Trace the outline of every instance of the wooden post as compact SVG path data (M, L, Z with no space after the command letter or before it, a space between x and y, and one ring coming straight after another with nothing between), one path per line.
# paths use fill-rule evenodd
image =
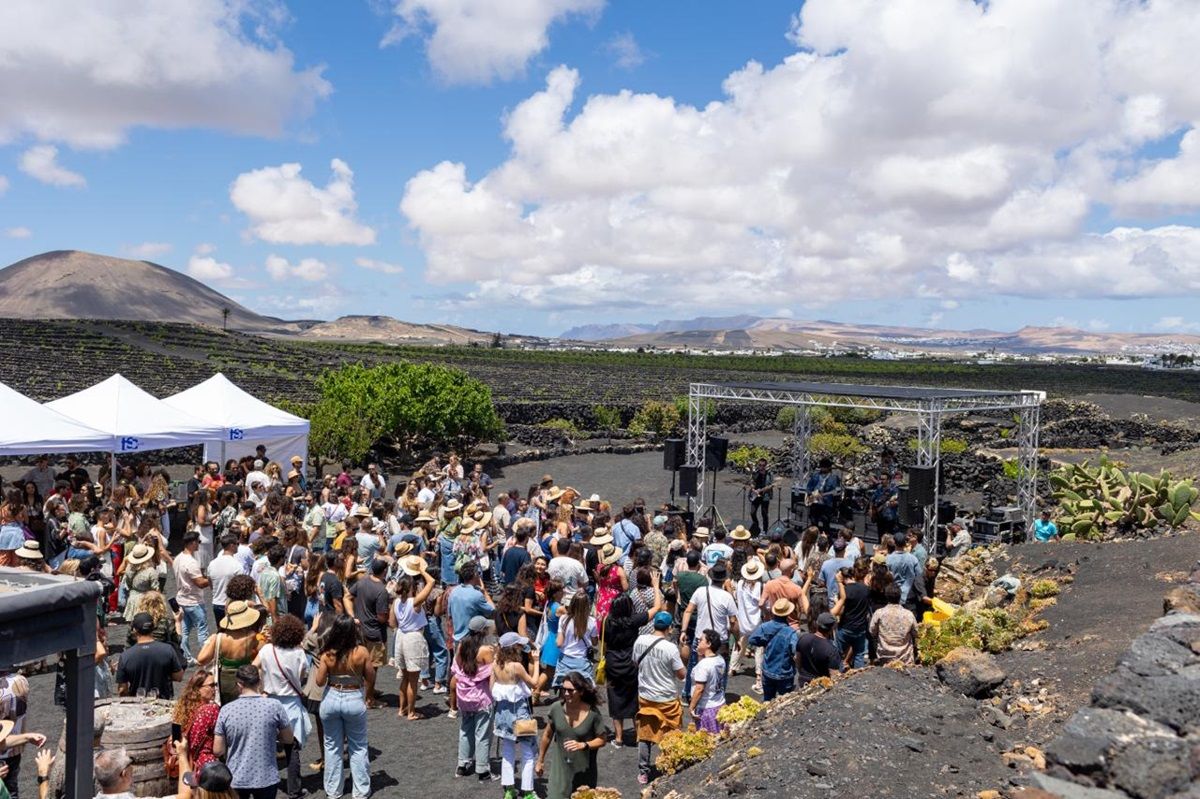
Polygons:
M66 688L66 763L64 787L68 796L83 797L93 796L93 758L96 620L96 599L81 606L85 641L79 648L67 650L65 666Z

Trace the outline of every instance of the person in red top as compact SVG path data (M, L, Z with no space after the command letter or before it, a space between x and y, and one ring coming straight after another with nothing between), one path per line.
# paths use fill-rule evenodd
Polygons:
M187 742L189 761L197 772L204 764L218 759L212 750L215 729L220 707L215 701L217 686L216 678L211 670L198 670L189 680L174 708L172 720L180 729Z
M219 465L215 462L210 462L206 464L206 473L201 482L201 487L209 489L214 491L224 486L225 482L225 477L220 471Z
M790 627L798 631L803 631L802 622L809 610L809 591L815 571L810 570L802 587L794 582L793 576L798 563L793 559L785 559L779 563L781 574L764 585L760 602L760 607L769 612L774 603L781 598L786 599L795 606L793 613L789 618Z

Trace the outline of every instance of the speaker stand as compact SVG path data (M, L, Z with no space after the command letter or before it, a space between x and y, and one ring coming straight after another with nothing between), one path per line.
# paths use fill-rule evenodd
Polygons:
M696 515L696 519L704 519L710 510L715 523L720 521L721 529L728 530L728 527L719 510L715 502L716 488L716 476L717 472L714 470L710 472L711 482L710 500L709 504L700 508Z

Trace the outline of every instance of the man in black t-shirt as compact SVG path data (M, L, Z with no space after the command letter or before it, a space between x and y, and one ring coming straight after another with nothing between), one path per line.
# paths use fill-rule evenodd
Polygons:
M842 586L845 598L839 621L835 640L845 665L852 668L860 668L865 667L869 643L868 630L871 616L870 591L864 580L868 571L866 559L859 559L849 571L849 577L845 578Z
M90 481L90 477L86 469L82 468L77 459L73 456L67 456L65 459L65 471L55 475L55 481L68 481L71 485L72 491L76 493L81 491L84 484Z
M800 687L814 679L822 677L829 677L832 671L841 671L841 659L837 648L829 638L833 637L836 620L831 613L821 613L817 620L817 632L802 635L797 644L796 655L798 671L798 683Z
M173 699L173 683L182 680L186 664L180 650L169 644L155 640L153 635L156 625L151 614L142 612L135 615L131 625L136 637L136 643L121 654L116 675L116 680L121 696L132 696L142 689L148 695L152 690L157 692L158 698Z
M390 596L383 579L389 569L389 563L377 557L372 563L370 576L358 580L351 586L350 591L353 601L354 615L359 622L364 645L370 653L373 665L378 669L386 662L386 645L390 606ZM371 708L377 705L374 697L368 697L367 706Z
M322 575L319 582L319 588L323 608L336 615L345 614L348 610L344 601L344 595L345 591L342 583L338 576L342 568L342 560L339 554L332 554L327 561L327 569Z

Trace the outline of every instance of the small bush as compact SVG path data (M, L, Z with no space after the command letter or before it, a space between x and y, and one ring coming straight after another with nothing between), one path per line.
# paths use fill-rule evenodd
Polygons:
M808 410L812 433L846 433L847 428L845 423L837 418L831 409L821 406L810 406ZM775 427L781 431L789 433L793 431L798 408L794 406L784 406L778 411L775 421ZM832 409L836 410L856 410L854 409Z
M1030 595L1036 599L1044 599L1057 596L1061 590L1060 586L1056 581L1049 579L1041 579L1035 581L1031 586L1029 590Z
M593 415L599 430L606 431L613 431L619 429L621 422L621 415L618 409L600 405L593 407Z
M919 630L918 647L921 663L926 664L936 663L957 647L963 646L992 653L997 653L1008 649L1016 639L1026 634L1006 611L1001 609L986 609L975 612L959 611L939 625L931 624L921 624Z
M940 441L940 454L955 455L964 453L969 449L969 445L967 441L962 439L950 437L942 437ZM916 451L919 446L918 438L908 438L907 446L910 451Z
M675 730L664 735L660 742L661 751L656 760L657 768L667 774L673 774L689 766L704 760L713 754L717 737L703 730Z
M681 415L676 405L671 403L655 401L647 401L636 412L628 427L629 431L635 435L641 435L652 434L660 436L666 436L679 430L681 423Z
M576 437L579 433L579 429L574 423L569 420L558 418L554 418L541 423L539 426L545 428L562 432L569 437Z
M771 459L771 452L767 448L759 446L749 446L743 445L730 450L727 455L727 460L734 466L739 469L746 470L751 469L756 462L761 458Z
M860 426L870 424L882 418L884 413L878 410L862 408L833 407L829 409L833 419L838 422L845 425L856 425Z
M763 710L763 704L744 694L736 703L727 704L719 709L717 713L717 720L723 724L733 724L750 720L756 717Z
M673 403L678 413L681 420L689 418L689 398L686 394L674 397ZM715 419L716 413L716 404L714 400L706 400L703 404L703 409L706 423L710 423Z
M818 456L829 457L836 460L852 457L866 452L867 448L856 437L846 434L822 432L813 434L809 440L809 451Z

